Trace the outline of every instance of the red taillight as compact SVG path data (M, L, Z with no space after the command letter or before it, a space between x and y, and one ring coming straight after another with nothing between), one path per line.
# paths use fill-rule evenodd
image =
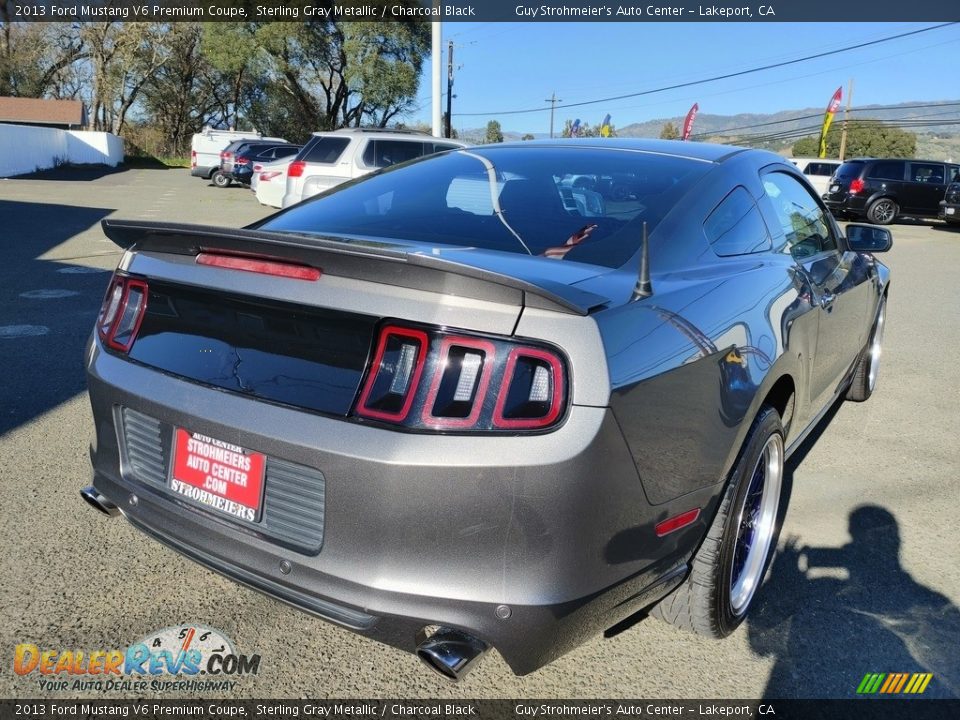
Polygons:
M565 391L562 367L556 355L542 350L530 348L519 348L513 350L509 356L493 416L493 425L499 428L532 429L551 425L559 416Z
M700 512L700 508L695 508L663 521L657 524L654 529L657 536L661 537L694 523L698 519Z
M857 194L864 189L864 181L858 178L851 181L849 188L849 194Z
M299 160L293 162L289 165L288 172L288 177L302 177L303 173L305 169L306 165L305 161Z
M426 334L422 331L387 325L381 330L374 359L357 406L357 413L363 417L392 422L402 422L407 416L414 399L424 367L424 361L429 343Z
M197 165L197 153L194 149L191 152L191 168L195 168Z
M491 342L474 338L454 336L446 336L441 339L438 354L438 364L422 412L423 424L430 427L453 427L468 428L476 425L486 396L496 358L495 347Z
M263 166L262 165L262 164L257 163L259 164L254 164L253 168L253 172L257 172L261 171Z
M116 275L108 288L97 322L98 336L108 347L123 352L128 352L132 346L145 313L148 297L148 287L145 281L124 276Z
M260 182L264 182L269 181L277 176L282 175L282 171L268 171L266 172L261 172L259 178Z
M236 255L213 253L199 253L195 262L200 265L251 272L288 278L311 281L315 281L319 279L322 273L320 269L308 266L291 263L281 260L265 257Z
M240 165L246 165L249 163L249 159L243 156L238 156L235 161L235 164Z
M559 354L547 348L523 345L506 338L482 337L446 333L438 329L419 329L390 324L381 329L354 411L355 416L395 424L417 430L504 432L547 429L559 422L565 408L567 387L565 365Z

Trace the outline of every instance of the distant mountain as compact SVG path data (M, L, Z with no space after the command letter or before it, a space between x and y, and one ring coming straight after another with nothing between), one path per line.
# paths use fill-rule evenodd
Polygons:
M744 113L733 115L715 115L701 112L696 117L692 139L717 141L729 141L786 133L795 136L778 141L771 138L772 145L790 145L798 137L818 134L825 108L805 108L768 114ZM940 138L952 138L960 136L960 101L945 100L941 101L910 101L891 106L861 106L850 112L849 119L867 119L907 123L903 129L916 133L920 145L924 135ZM671 121L678 129L682 127L684 116L651 120L617 128L617 135L624 137L658 137L665 124ZM837 114L834 122L839 122L843 116L842 108Z

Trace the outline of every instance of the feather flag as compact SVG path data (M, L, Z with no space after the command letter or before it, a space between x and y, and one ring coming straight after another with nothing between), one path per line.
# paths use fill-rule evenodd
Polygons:
M601 124L600 133L602 137L611 137L611 116L608 112L605 116Z
M825 113L824 120L820 136L819 151L819 158L826 158L826 147L827 133L832 122L834 116L840 105L842 97L842 85L836 91L832 97Z
M581 128L581 121L578 117L572 124L570 130L570 135L575 138L580 136Z
M686 117L683 125L682 138L683 142L689 139L692 129L699 107L696 102L690 109Z

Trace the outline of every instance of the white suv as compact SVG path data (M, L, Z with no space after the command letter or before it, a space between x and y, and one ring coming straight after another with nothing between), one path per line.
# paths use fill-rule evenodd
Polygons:
M359 177L384 167L439 152L463 147L467 144L455 140L439 139L418 132L359 128L314 133L288 167L286 189L281 205L285 208L351 179Z

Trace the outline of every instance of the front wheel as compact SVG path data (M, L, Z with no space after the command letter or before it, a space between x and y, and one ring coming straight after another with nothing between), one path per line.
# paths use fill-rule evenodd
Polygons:
M898 205L892 200L888 198L881 198L870 204L866 214L868 220L872 223L880 225L886 225L892 223L896 217L899 211Z
M690 575L678 589L653 608L652 614L678 627L711 637L720 638L727 636L743 621L768 568L779 532L785 454L783 429L779 415L773 408L764 406L754 422L721 501L720 507L703 543L693 560Z
M228 187L231 183L231 179L218 170L213 175L211 179L214 185L219 188L224 188Z

